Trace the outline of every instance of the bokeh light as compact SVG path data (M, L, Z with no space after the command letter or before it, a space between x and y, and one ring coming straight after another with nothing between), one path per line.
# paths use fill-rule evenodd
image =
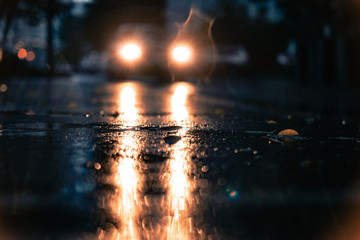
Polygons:
M35 60L35 53L33 51L29 51L27 54L26 59L27 61L31 61Z
M19 48L18 54L17 54L19 59L25 59L26 58L28 54L26 49L22 48L20 50Z
M172 52L172 56L174 60L180 63L184 63L188 61L189 60L191 56L191 52L189 48L185 46L178 46L174 48Z
M230 198L237 198L239 194L240 193L236 190L229 188L227 188L226 191L228 194Z
M5 84L1 84L0 87L0 92L6 92L7 90L7 85Z
M24 42L20 40L15 44L15 49L18 50L22 48L24 48Z
M230 197L236 197L237 196L237 192L236 191L232 191L229 193Z

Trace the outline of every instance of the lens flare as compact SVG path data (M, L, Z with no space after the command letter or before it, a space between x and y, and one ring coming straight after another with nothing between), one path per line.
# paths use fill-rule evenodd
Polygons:
M174 48L172 52L172 56L174 60L180 63L184 63L189 61L191 56L191 51L189 47L183 46L178 46Z
M142 52L139 46L135 44L131 43L123 46L120 50L120 54L122 58L128 61L133 61L138 59L142 56Z

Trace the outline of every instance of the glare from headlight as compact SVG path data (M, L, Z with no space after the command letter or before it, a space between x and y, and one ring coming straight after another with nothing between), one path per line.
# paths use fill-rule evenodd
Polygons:
M139 46L135 44L131 43L123 46L120 50L120 54L122 58L128 61L133 61L138 59L142 56L142 52Z
M175 61L180 63L184 63L189 61L191 56L191 51L189 47L183 46L178 46L174 48L172 52L172 56Z

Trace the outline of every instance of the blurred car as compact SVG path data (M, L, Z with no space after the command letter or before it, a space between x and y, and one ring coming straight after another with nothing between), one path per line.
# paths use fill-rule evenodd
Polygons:
M170 80L170 76L167 67L167 59L166 55L167 47L166 40L163 29L161 27L151 24L122 24L114 35L114 39L108 51L108 58L106 67L106 71L109 78L113 80L122 80L139 75L148 75L157 77L163 80Z
M201 43L195 35L186 35L186 38L179 38L179 34L175 39L169 39L164 29L155 25L149 24L123 24L118 29L114 36L113 42L109 48L106 70L110 79L115 80L122 80L139 76L151 76L157 78L162 81L168 82L174 80L187 80L190 78L200 78L209 72L204 66L212 65L208 63L213 61L213 52L211 47ZM210 52L211 49L211 54L205 54L205 52Z

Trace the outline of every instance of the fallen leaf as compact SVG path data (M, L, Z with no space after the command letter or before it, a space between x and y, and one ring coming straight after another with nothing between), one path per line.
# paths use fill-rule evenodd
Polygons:
M286 129L278 133L278 135L287 136L298 136L299 134L296 130L290 129Z

